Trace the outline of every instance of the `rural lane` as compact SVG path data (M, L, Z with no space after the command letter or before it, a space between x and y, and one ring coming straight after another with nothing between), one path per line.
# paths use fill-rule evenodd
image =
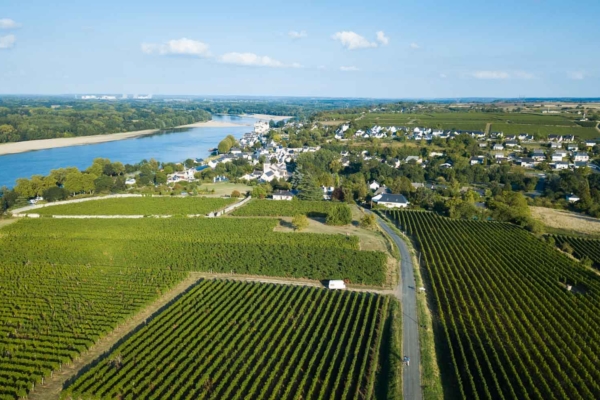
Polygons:
M408 356L410 359L410 366L404 366L403 377L403 398L406 400L422 400L422 394L420 368L420 348L418 327L419 329L416 301L416 291L412 260L410 252L404 240L397 235L378 215L377 219L380 226L390 237L399 249L401 255L400 270L401 279L399 284L395 291L396 297L402 301L402 324L403 356Z

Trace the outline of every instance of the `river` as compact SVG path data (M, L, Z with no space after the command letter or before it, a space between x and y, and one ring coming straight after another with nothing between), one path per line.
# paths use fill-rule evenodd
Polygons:
M209 156L209 149L215 148L226 135L230 134L237 138L241 137L244 133L252 131L252 126L257 120L251 117L228 116L214 115L212 120L242 124L238 127L200 127L173 129L161 131L154 134L135 138L95 144L50 149L0 156L0 186L12 187L18 178L24 177L28 178L34 175L46 175L53 169L73 166L83 170L89 166L95 158L101 157L120 162L133 164L145 159L154 159L165 162L181 162L189 158L204 158Z

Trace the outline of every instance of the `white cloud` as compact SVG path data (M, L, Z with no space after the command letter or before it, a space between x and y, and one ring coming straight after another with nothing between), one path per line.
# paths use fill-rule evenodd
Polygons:
M253 53L244 53L230 52L219 57L219 61L223 63L247 66L261 67L284 68L300 68L303 66L297 63L286 64L267 56L260 56Z
M202 57L210 57L209 46L202 42L184 38L175 40L171 40L165 43L160 44L150 43L143 43L141 46L143 52L147 54L168 55L180 55Z
M352 50L364 48L369 48L378 47L377 43L373 42L369 42L366 38L354 32L350 31L341 31L343 32L338 32L332 35L332 39L339 41L341 44L349 50Z
M387 37L383 31L380 31L376 32L376 38L378 42L382 45L388 45L389 41L389 37Z
M13 20L11 19L3 18L5 19L0 19L0 29L12 29L19 28L21 25Z
M576 80L583 80L585 77L585 73L582 71L570 71L572 72L568 72L568 75L569 79Z
M299 39L307 37L307 33L303 30L301 31L290 31L287 35L293 39Z
M520 79L524 79L528 80L530 79L534 79L537 77L533 74L525 71L517 71L513 72L513 74L514 77Z
M16 36L14 35L8 35L4 36L0 36L0 49L8 49L13 47L16 41Z
M410 44L410 47L413 49L418 49L421 47L416 43L414 42Z
M348 72L359 71L360 69L354 66L341 66L340 69L340 71Z
M488 80L496 80L519 79L528 80L537 78L534 74L524 71L516 70L518 71L491 71L485 70L481 71L476 71L469 75L477 79Z
M473 78L480 79L492 80L499 79L509 79L510 77L509 73L504 71L477 71L472 74Z
M325 65L320 65L316 67L318 68L316 69L321 70L325 70L327 69Z

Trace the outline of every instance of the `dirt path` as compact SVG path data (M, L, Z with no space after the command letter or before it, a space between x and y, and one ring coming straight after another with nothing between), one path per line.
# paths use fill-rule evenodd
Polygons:
M59 398L65 382L77 376L80 371L95 360L112 351L115 345L138 327L143 325L146 320L166 306L200 279L221 279L289 285L316 287L324 288L323 284L319 281L299 279L275 278L246 275L205 273L199 272L191 272L187 278L158 300L117 328L92 346L88 351L83 353L69 365L63 365L62 371L55 371L52 378L43 385L38 385L28 396L28 400L54 400ZM385 295L394 295L395 291L378 288L364 287L353 287L346 290L356 292L370 292Z
M491 127L492 124L490 123L486 123L486 125L484 133L487 135L489 135Z
M203 277L199 274L192 272L188 277L145 309L119 326L109 334L101 339L86 352L83 353L71 363L63 366L61 371L55 371L51 379L46 381L44 385L39 385L28 395L28 399L33 400L45 400L58 399L63 388L63 384L78 374L80 370L105 353L110 352L113 346L137 327L145 323L146 320L200 279Z
M598 124L596 125L596 129L599 133L600 131L600 122L598 122Z

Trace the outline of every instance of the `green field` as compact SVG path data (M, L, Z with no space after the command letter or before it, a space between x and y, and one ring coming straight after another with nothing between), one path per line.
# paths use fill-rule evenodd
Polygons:
M587 257L594 263L596 267L600 268L600 240L558 235L553 235L556 245L561 249L564 243L568 243L572 247L574 256L580 259Z
M157 269L135 268L97 267L47 265L26 263L11 264L3 260L0 264L0 366L0 399L13 399L25 397L32 386L41 383L44 378L48 379L53 371L72 360L98 340L134 314L184 277L184 273Z
M439 348L440 365L447 398L566 399L600 399L600 281L598 275L556 251L553 247L520 228L504 223L453 220L425 212L397 211L390 213L415 240L423 257L424 276L435 315L434 328ZM572 291L567 291L567 285L572 285Z
M187 197L183 198L161 197L140 197L138 198L111 198L87 201L83 202L48 206L43 208L31 210L29 213L36 213L42 215L187 215L204 214L221 209L236 201L236 199L208 198Z
M558 126L536 125L515 124L495 123L491 127L491 131L497 131L502 132L506 135L523 133L532 134L538 134L542 137L546 137L551 134L564 135L574 135L581 139L587 139L600 137L600 132L594 128L586 128L575 125L571 126Z
M84 221L72 219L22 219L2 229L0 241L0 260L17 264L37 263L70 265L111 266L130 268L136 267L191 271L220 272L316 279L348 279L353 283L373 285L383 285L385 281L386 254L379 252L358 251L358 239L352 236L272 232L278 223L277 219L194 218L146 219L89 219Z
M299 214L304 214L313 217L326 217L328 213L337 203L326 201L299 201L301 200L285 201L261 200L254 199L245 205L235 210L231 215L238 216L260 216L283 217L290 217Z
M389 126L421 126L442 129L473 130L485 131L486 124L491 123L491 131L501 131L507 134L517 134L521 133L538 134L545 137L549 134L558 134L562 135L573 134L582 139L596 138L600 136L600 132L592 126L583 127L576 123L574 116L560 115L550 115L526 113L495 113L473 112L440 112L438 113L413 113L409 114L389 113L367 113L362 116L355 114L337 115L338 119L345 120L354 120L357 126L370 126L374 125Z
M169 399L198 398L227 399L353 399L394 398L394 394L387 393L387 378L381 372L389 370L388 337L384 332L391 327L390 310L395 304L387 297L364 293L336 292L318 288L212 280L201 282L163 313L117 348L106 358L84 374L63 393L63 398L94 398Z

